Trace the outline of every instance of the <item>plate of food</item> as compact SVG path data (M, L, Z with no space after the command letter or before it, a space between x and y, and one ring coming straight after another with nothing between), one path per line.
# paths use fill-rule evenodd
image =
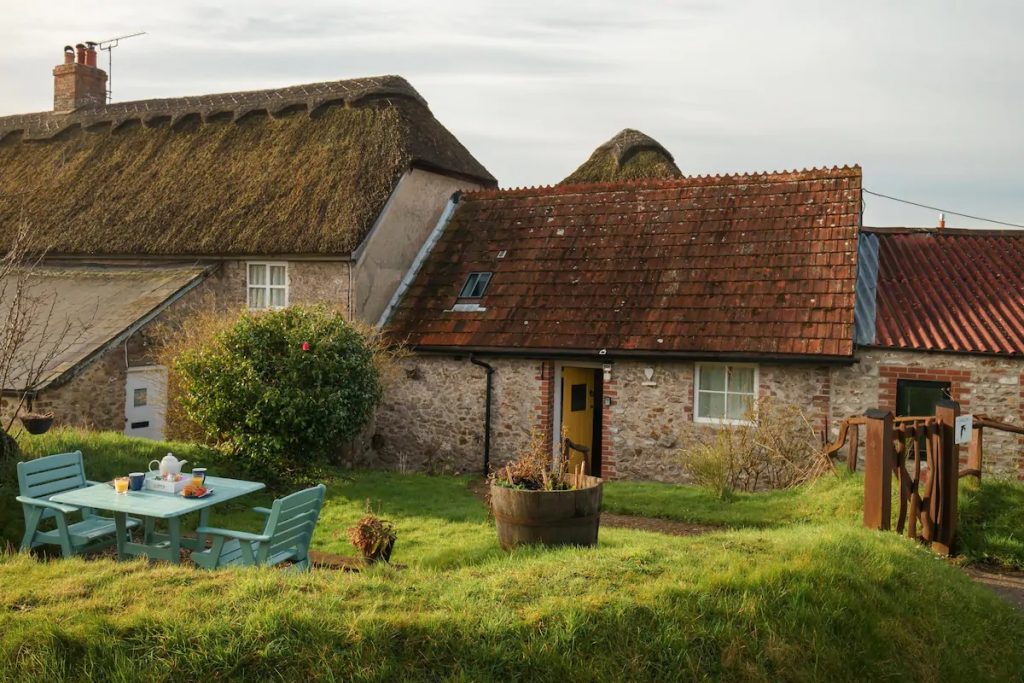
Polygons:
M188 498L205 498L213 493L213 489L208 488L191 484L188 484L181 492L181 496Z

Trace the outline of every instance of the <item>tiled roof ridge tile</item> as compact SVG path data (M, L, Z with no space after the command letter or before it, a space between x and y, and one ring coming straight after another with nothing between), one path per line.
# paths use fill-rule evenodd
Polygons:
M301 105L309 113L329 102L342 102L352 106L369 97L400 97L413 100L426 107L426 101L403 77L395 75L377 76L295 85L278 88L118 102L95 107L85 107L69 112L38 112L0 117L0 138L21 132L23 139L48 139L75 125L85 128L108 124L115 128L131 120L139 120L144 123L168 116L176 122L189 115L199 115L204 121L210 116L231 113L235 120L253 111L264 109L273 115Z
M484 199L503 197L536 196L551 196L595 192L603 192L636 189L660 189L690 186L696 181L713 181L717 183L755 181L771 178L777 181L817 179L824 177L860 177L863 169L857 164L842 166L834 165L830 167L811 167L802 169L733 173L687 175L679 178L661 179L653 178L604 182L593 182L509 187L478 190L464 193L465 198Z

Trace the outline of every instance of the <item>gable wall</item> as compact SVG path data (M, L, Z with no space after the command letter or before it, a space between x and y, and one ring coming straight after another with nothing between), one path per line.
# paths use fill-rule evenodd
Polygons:
M354 316L372 324L376 324L427 238L434 229L452 194L459 190L467 191L482 188L478 184L419 169L413 169L402 177L381 214L374 228L356 253L357 261L353 270L354 292Z

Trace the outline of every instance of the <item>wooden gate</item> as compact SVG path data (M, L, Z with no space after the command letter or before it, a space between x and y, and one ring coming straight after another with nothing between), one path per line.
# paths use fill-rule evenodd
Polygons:
M953 548L956 533L959 468L959 447L954 442L954 425L959 412L959 403L945 400L938 402L934 416L894 417L891 412L873 409L860 416L842 421L838 440L825 448L830 458L848 443L847 463L852 472L857 466L860 429L864 429L864 525L871 529L888 530L892 528L893 480L896 479L898 511L896 518L896 531L930 544L935 551L948 555ZM980 477L980 451L977 472Z

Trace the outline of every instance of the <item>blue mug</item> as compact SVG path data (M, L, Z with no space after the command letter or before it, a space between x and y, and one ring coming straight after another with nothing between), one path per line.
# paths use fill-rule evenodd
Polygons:
M207 472L206 468L193 468L191 475L193 478L197 477L201 477L204 485L206 481L206 472Z
M133 491L139 491L143 489L145 473L138 472L129 474L129 489Z

